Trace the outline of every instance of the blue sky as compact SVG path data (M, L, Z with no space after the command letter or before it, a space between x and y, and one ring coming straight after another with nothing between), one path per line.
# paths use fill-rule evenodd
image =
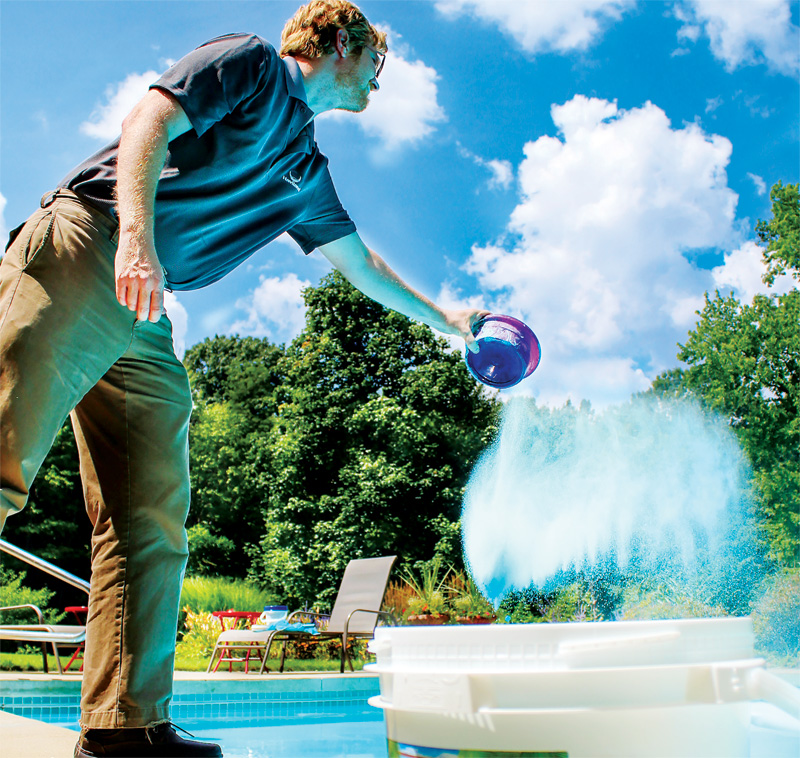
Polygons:
M476 304L525 319L541 339L543 359L535 374L512 391L552 404L585 398L601 406L647 388L658 372L676 365L677 342L683 341L706 291L733 289L744 301L763 288L753 225L770 214L769 187L777 181L797 182L800 169L799 3L784 0L367 0L360 5L371 21L388 30L391 49L377 92L365 114L324 116L317 123L317 142L328 156L339 195L363 236L411 284L444 305ZM116 135L124 113L168 64L214 35L235 31L255 32L278 44L282 27L300 3L245 0L60 1L4 0L0 5L0 226L16 227L72 167ZM302 325L301 287L316 283L330 268L319 252L305 258L291 241L278 240L218 284L168 300L179 349L217 333L253 334L281 342L292 338Z

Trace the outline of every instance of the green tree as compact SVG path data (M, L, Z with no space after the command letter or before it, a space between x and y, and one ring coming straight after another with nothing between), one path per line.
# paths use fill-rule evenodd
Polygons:
M459 354L448 351L446 342L427 328L373 302L352 287L336 272L305 292L307 311L305 330L292 342L279 366L285 376L284 396L268 439L262 441L261 476L269 498L260 550L254 554L251 577L290 602L331 600L348 559L394 553L407 562L430 558L437 549L454 561L453 531L457 528L462 494L469 470L495 429L497 401L485 394L468 373Z
M192 504L187 521L190 555L187 571L190 575L200 573L243 578L249 562L246 553L249 545L257 542L261 520L261 512L265 499L258 489L252 475L251 439L259 436L259 427L240 407L229 402L198 404L193 411L190 429L190 476L192 492Z
M89 579L92 526L86 514L79 469L78 453L70 423L68 419L61 428L31 487L28 505L19 513L8 518L2 537L8 541L85 579ZM70 604L74 599L75 590L39 571L29 571L26 584L35 587L50 586L56 593L55 603ZM26 566L5 554L3 560L7 566L20 570Z
M233 336L218 336L205 340L189 349L184 357L195 405L190 426L190 471L192 490L192 507L187 521L190 549L188 572L243 577L249 564L247 553L258 541L266 495L262 488L265 481L255 474L260 461L261 440L268 436L277 408L278 397L283 388L283 378L277 366L284 350L264 339Z
M284 380L278 368L278 364L283 354L283 348L263 339L234 336L215 336L195 345L187 350L183 360L188 372L195 404L229 402L248 415L248 419L253 426L259 421L269 418L276 411L277 393Z
M702 398L705 403L728 417L753 465L759 518L766 537L770 558L786 565L796 565L800 557L800 292L795 288L786 294L756 295L751 304L743 304L731 295L708 296L695 329L690 332L678 355L688 368L665 373L654 382L654 392L673 394L688 391ZM765 281L772 284L777 274L786 273L800 279L798 187L778 183L772 189L773 219L757 223L757 231L764 245Z
M800 200L797 184L784 185L779 182L771 188L771 195L773 218L769 221L759 221L756 226L756 231L764 249L763 256L768 269L763 280L771 286L778 275L789 273L796 279L800 279Z

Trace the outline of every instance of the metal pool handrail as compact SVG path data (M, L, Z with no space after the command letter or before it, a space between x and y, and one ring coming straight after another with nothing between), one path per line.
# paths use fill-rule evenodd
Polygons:
M69 584L89 594L90 588L89 582L81 579L49 562L34 555L4 540L0 539L0 551L4 552Z

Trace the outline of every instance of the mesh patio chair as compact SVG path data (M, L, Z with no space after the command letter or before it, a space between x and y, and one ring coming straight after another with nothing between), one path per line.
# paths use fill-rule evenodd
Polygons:
M211 671L216 655L224 650L243 650L252 653L255 648L262 661L259 673L264 674L272 642L283 642L279 671L283 673L288 641L305 641L310 642L340 638L342 646L340 673L344 673L345 661L354 670L346 647L349 639L371 639L379 617L393 621L391 614L380 610L390 573L397 556L383 557L351 560L345 569L331 614L321 614L299 610L289 615L286 620L289 625L302 619L328 620L326 628L315 634L309 632L286 630L233 630L220 633L206 672Z
M54 625L44 623L42 611L33 604L1 607L0 612L25 608L32 610L36 614L38 623L34 624L0 624L0 640L11 640L19 642L41 643L44 673L49 673L46 645L51 644L55 656L59 674L63 674L64 670L61 663L59 645L71 648L80 646L85 642L86 628L82 625ZM65 582L89 594L89 583L38 557L19 548L0 538L0 550Z

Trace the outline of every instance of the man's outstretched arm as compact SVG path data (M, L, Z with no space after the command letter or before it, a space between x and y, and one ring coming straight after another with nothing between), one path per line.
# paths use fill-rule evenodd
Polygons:
M490 312L474 309L447 310L441 308L406 284L385 262L378 254L366 247L357 232L319 247L320 251L353 285L367 296L388 307L444 333L457 335L464 339L468 349L475 353L478 349L471 329L475 322Z
M136 312L139 320L158 321L162 313L164 281L162 269L155 249L153 228L156 187L166 158L169 141L192 128L188 117L174 98L159 90L152 89L133 109L123 122L117 165L117 199L120 224L119 242L115 262L116 293L119 303Z

